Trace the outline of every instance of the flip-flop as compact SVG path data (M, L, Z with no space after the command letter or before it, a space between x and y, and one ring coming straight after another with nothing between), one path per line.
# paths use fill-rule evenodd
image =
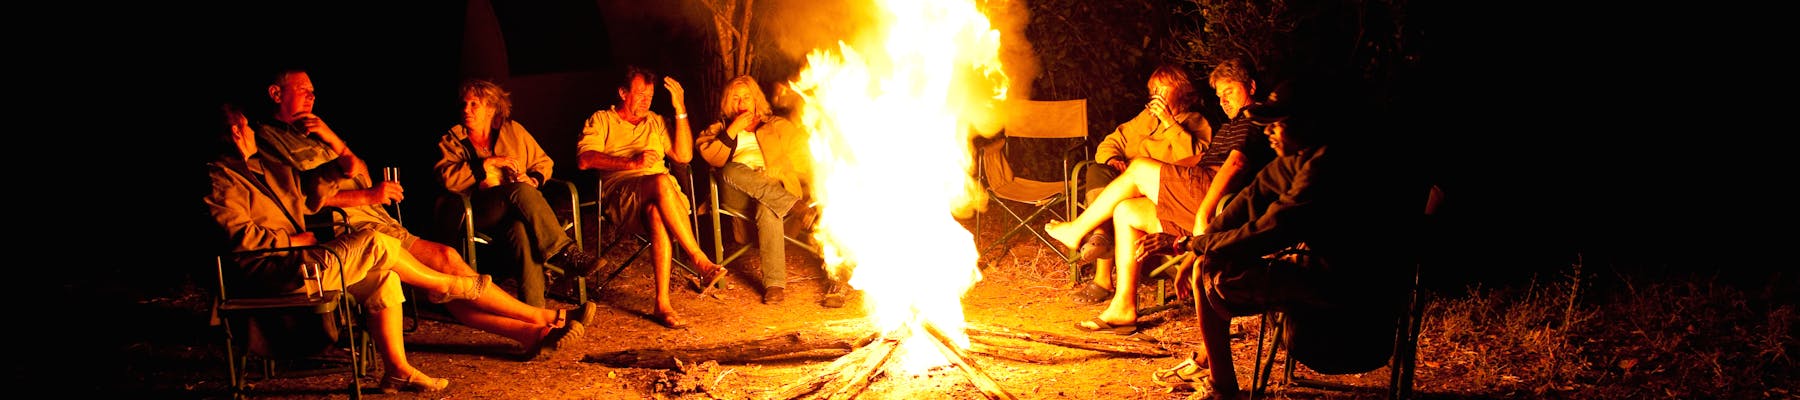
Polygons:
M1125 336L1134 334L1137 328L1135 324L1126 324L1116 325L1110 324L1099 318L1095 317L1088 320L1076 323L1075 327L1080 330L1087 332L1099 332ZM1093 324L1092 328L1086 324Z
M1104 303L1110 300L1114 294L1112 290L1100 286L1090 281L1083 284L1072 296L1073 300L1079 304L1084 304L1088 305Z
M715 284L729 273L729 270L725 267L721 265L714 270L712 274L701 276L697 284L700 285L699 291L699 295L704 296Z
M1201 359L1200 352L1191 352L1181 362L1172 367L1153 372L1152 380L1165 386L1174 387L1190 387L1201 382L1210 375L1210 370L1205 368L1205 360Z

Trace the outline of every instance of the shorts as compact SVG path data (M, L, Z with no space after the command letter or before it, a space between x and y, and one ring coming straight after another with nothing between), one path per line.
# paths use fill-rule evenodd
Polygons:
M654 203L659 196L657 179L670 179L674 177L665 173L617 179L616 182L608 184L608 190L604 194L603 212L612 227L621 233L640 234L649 232L643 221L645 206ZM675 195L681 205L678 211L681 218L686 218L693 208L685 195L678 192Z
M1157 218L1162 222L1163 231L1179 235L1191 235L1197 212L1208 188L1217 172L1216 168L1168 164L1161 168L1159 178L1159 191L1156 203Z

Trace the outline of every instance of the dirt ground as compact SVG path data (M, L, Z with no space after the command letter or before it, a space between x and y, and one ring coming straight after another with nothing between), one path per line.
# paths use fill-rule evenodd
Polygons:
M862 319L860 292L844 309L820 306L825 279L818 259L790 246L788 298L782 305L762 305L754 255L736 261L724 287L700 297L692 285L683 283L673 290L673 301L690 327L670 331L646 318L652 304L651 266L641 259L591 299L600 305L600 323L587 329L586 336L544 361L518 361L511 356L519 350L509 340L451 322L427 308L417 330L407 335L408 360L425 372L452 381L445 392L416 395L422 398L553 399L705 398L761 399L789 383L817 375L836 355L779 357L751 363L705 365L685 375L667 370L611 367L582 361L584 355L620 350L708 345L818 327L821 322ZM1190 309L1176 309L1140 316L1140 331L1131 338L1162 342L1176 357L1123 357L1057 346L1020 343L1021 350L1052 361L1045 365L977 355L971 358L1006 391L1019 398L1132 399L1185 399L1193 391L1158 384L1152 373L1174 366L1198 346L1198 326ZM139 318L166 321L141 329L119 346L124 359L118 388L154 397L187 398L225 398L226 381L217 329L206 326L206 303L193 294L145 299L133 305ZM1111 334L1079 332L1071 324L1097 315L1104 305L1080 305L1070 300L1070 273L1045 246L1028 236L1011 239L1015 247L987 269L963 301L968 320L984 325L1118 339ZM984 398L981 392L956 369L942 368L917 376L879 375L860 397L876 399L921 398L946 399ZM254 397L288 399L341 398L341 394L326 393L349 383L342 374L258 381L250 391ZM1234 338L1241 385L1248 386L1257 319L1238 318L1233 329L1247 333ZM1461 397L1428 367L1420 365L1419 389L1438 397ZM1297 388L1276 391L1278 398L1343 398L1380 397L1372 394L1328 394ZM1386 368L1342 377L1362 385L1385 386ZM365 393L376 394L379 370L362 380ZM1150 306L1155 286L1144 286L1142 306ZM605 257L614 264L624 258L621 252ZM1000 233L982 231L984 243ZM554 299L554 307L574 307L560 299Z

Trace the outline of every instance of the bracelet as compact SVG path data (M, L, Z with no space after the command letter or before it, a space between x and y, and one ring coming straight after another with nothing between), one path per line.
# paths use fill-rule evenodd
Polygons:
M679 113L681 114L677 114L676 118L679 119L685 119L689 116L688 115L687 113Z

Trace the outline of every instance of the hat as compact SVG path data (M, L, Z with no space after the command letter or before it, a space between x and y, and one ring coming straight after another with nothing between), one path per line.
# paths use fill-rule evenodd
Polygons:
M1265 126L1288 119L1293 114L1295 107L1284 102L1277 102L1273 103L1266 102L1254 104L1246 110L1246 111L1252 123L1259 126Z

